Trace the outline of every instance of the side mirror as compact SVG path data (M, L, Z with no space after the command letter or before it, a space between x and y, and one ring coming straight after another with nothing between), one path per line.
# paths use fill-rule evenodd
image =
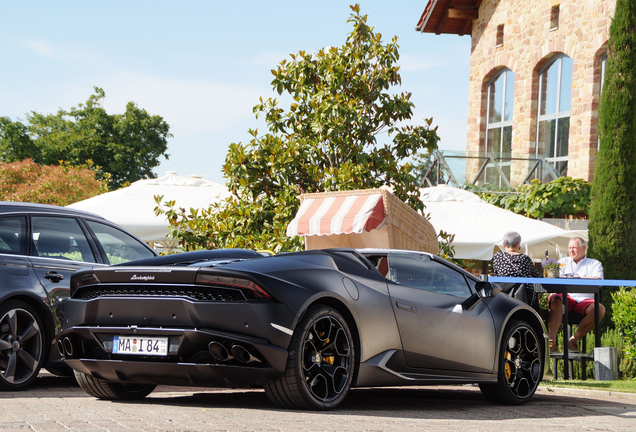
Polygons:
M494 288L492 284L492 283L485 281L480 281L476 283L476 291L480 298L483 298L492 297L494 292Z

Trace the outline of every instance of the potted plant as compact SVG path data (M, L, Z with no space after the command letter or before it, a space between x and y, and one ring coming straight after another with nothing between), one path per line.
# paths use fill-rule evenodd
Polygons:
M547 277L550 278L555 278L559 277L559 272L560 268L559 263L556 259L550 258L549 258L543 262L542 265L544 269L547 273Z

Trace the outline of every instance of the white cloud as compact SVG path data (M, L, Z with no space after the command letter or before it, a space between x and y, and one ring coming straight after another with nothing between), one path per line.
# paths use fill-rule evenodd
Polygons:
M28 39L19 41L19 46L26 47L26 52L30 52L35 53L37 57L45 60L41 60L47 69L50 64L49 59L55 63L54 68L67 68L72 71L68 73L75 75L92 67L103 68L105 64L109 64L109 60L104 58L102 54L96 51L93 46L85 42L61 42L42 39Z
M52 44L46 41L42 40L28 40L24 42L27 47L31 50L37 54L41 56L50 59L54 59L53 55L54 49Z

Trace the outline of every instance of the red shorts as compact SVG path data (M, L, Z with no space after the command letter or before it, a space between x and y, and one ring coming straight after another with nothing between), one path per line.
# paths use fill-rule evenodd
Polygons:
M573 299L568 295L567 298L567 308L568 312L576 312L582 315L585 315L585 311L590 304L594 304L594 299L585 299L579 302ZM556 296L561 297L563 294L557 293L555 294L551 294L548 301L550 305L550 303L552 298Z

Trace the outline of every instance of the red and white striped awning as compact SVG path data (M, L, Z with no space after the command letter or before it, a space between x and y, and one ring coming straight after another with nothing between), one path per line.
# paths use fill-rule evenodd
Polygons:
M360 233L382 228L385 224L385 215L382 194L371 194L309 198L303 200L296 216L287 229L287 236L303 236Z

